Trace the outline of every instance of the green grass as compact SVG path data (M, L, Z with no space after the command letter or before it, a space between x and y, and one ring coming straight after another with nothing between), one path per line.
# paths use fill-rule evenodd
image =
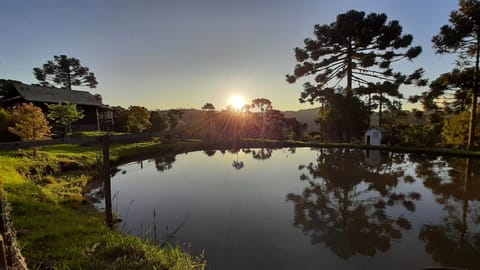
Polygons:
M57 145L42 148L35 158L29 150L0 152L0 179L8 201L13 206L12 215L14 227L17 231L22 252L30 269L205 269L204 257L194 257L180 248L169 246L162 248L153 243L109 229L104 223L104 215L85 202L81 193L82 189L95 174L95 163L99 156L99 147L69 145ZM112 160L118 160L167 148L180 149L184 147L163 145L157 141L112 146ZM64 170L73 170L66 174Z
M76 131L71 134L71 135L75 137L88 136L96 136L111 135L123 135L128 134L130 133L124 132L114 132L96 131Z

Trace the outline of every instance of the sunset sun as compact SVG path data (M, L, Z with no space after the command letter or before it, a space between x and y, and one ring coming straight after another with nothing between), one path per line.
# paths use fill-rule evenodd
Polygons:
M242 109L242 108L245 104L246 103L244 98L242 96L234 95L236 96L232 96L229 101L230 105L235 109L238 110Z

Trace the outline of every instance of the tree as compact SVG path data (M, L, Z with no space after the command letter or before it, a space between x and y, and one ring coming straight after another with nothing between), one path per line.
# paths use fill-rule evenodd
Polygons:
M348 95L344 95L339 93L328 95L324 107L320 109L319 119L317 119L317 123L320 125L321 139L324 139L336 141L340 140L343 141L349 141L353 138L361 138L363 130L367 127L366 122L368 114L368 110L362 102L356 97Z
M430 84L430 90L422 93L422 94L410 97L410 101L414 103L420 101L425 110L438 110L441 106L445 110L459 112L463 111L471 107L471 93L473 92L474 76L474 68L469 68L461 70L456 68L450 72L442 74ZM440 107L437 103L441 102Z
M213 104L209 103L205 103L202 107L202 111L206 111L206 116L208 123L208 128L209 126L208 132L208 136L209 138L212 130L212 120L215 116L215 108Z
M47 106L51 111L47 114L47 118L54 121L56 123L64 125L64 134L65 138L68 132L72 132L71 127L71 123L72 123L84 118L84 114L77 109L77 105L67 102L64 104L61 103L57 104L47 104Z
M33 69L33 73L42 86L50 86L59 85L72 91L72 86L87 86L94 89L98 83L93 72L90 72L88 67L80 66L80 60L64 55L54 55L54 61L47 61L41 69L37 67Z
M12 115L15 123L14 127L9 127L8 130L12 133L20 137L24 141L28 141L45 140L49 138L51 133L50 132L51 128L45 116L40 108L35 106L31 103L24 103L14 108Z
M470 113L466 111L459 113L448 119L445 119L445 123L441 134L444 142L449 145L461 148L466 145L468 145L470 116ZM475 121L476 125L475 132L477 135L480 130L480 126L478 122L479 121ZM478 112L477 114L477 120L478 118ZM478 141L477 139L473 141Z
M11 113L8 111L2 108L0 108L0 141L14 141L18 140L18 137L13 134L9 132L8 128L13 126L14 125L14 121Z
M174 130L175 130L177 126L179 121L183 115L184 113L184 111L179 109L171 109L167 111L167 116L166 114L168 125L169 123L169 129L173 131Z
M309 125L307 123L303 123L299 121L295 118L284 118L284 120L285 124L290 132L289 137L289 139L298 140L303 138L303 134Z
M347 95L357 94L361 92L388 93L397 94L400 84L412 84L423 85L427 82L422 79L423 69L418 69L408 76L393 70L390 64L405 59L412 60L421 53L421 46L409 47L413 39L412 35L402 35L402 28L398 21L394 20L387 23L387 15L372 13L367 15L363 12L351 10L346 13L338 15L335 22L328 25L315 25L314 30L317 39L306 38L304 42L305 48L295 48L295 55L298 62L292 75L286 75L287 81L293 83L303 77L315 76L315 85L309 82L305 82L299 102L307 102L321 101L324 96L326 90L337 88L341 82L346 80L345 91ZM353 83L357 83L358 87L354 88Z
M479 89L478 88L479 81L480 35L480 2L473 0L459 0L459 11L452 11L449 18L450 24L442 26L439 34L433 37L432 40L437 53L441 54L452 53L458 54L459 58L458 64L462 66L470 66L473 64L470 60L473 56L474 76L471 98L472 102L469 125L468 141L467 143L468 149L473 149L476 121L477 101Z
M111 107L113 114L114 130L118 132L119 131L127 131L129 130L128 125L128 110L120 106L113 106L115 107Z
M128 110L128 118L127 123L130 130L134 132L138 132L140 133L147 129L151 127L150 117L150 113L147 108L140 106L130 106Z
M272 104L270 100L265 98L257 98L252 100L251 109L253 109L258 108L260 113L260 125L261 129L260 134L261 137L264 137L265 133L264 120L264 113L272 109Z
M165 130L167 127L166 118L164 113L158 110L154 110L156 111L152 111L151 114L150 120L152 125L152 130L157 132Z
M283 128L287 126L286 125L284 114L278 110L275 110L271 109L266 112L265 121L266 130L265 132L268 138L278 140L283 139Z

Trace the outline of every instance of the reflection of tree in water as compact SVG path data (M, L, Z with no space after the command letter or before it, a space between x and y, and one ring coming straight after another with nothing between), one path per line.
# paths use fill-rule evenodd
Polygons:
M240 170L240 169L244 168L244 162L239 160L238 154L239 150L234 150L230 152L237 154L236 155L236 161L235 159L232 163L232 167L236 169L236 170Z
M438 160L433 162L421 161L417 161L417 175L424 179L424 185L431 190L434 195L437 202L442 205L446 215L442 218L442 224L433 224L423 225L420 232L419 238L426 243L426 251L431 254L434 260L443 265L449 266L464 267L471 269L480 269L480 229L478 225L480 224L480 172L478 164L478 160L451 158L450 159ZM444 167L448 167L448 177L441 179L437 176L440 172L439 170Z
M176 154L172 153L164 153L155 157L154 156L154 160L157 171L163 172L172 168L173 166L173 164L176 160Z
M295 210L294 225L310 236L312 244L322 243L339 257L346 259L357 254L370 256L374 256L377 251L386 251L390 249L392 239L398 239L402 237L401 229L411 229L411 223L401 215L394 218L387 215L387 209L395 205L402 205L409 211L415 211L414 201L421 197L418 193L403 194L394 192L393 188L398 184L399 179L403 174L402 169L391 165L392 160L386 164L382 164L372 169L363 162L363 152L354 150L338 149L329 150L320 150L316 162L305 165L300 165L299 169L305 172L300 176L300 180L308 183L302 194L287 194L287 200L295 203Z
M217 150L204 150L203 152L208 156L210 157L215 155L216 151Z
M257 160L264 160L269 159L272 155L272 151L274 151L270 148L260 148L262 149L257 149L251 150L252 152L252 157Z

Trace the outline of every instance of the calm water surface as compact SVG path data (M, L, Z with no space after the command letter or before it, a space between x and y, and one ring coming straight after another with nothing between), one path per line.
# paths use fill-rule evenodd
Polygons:
M195 152L177 155L163 155L118 167L112 179L113 209L123 220L118 227L125 232L155 240L167 239L171 242L185 244L196 256L204 250L210 269L415 269L435 265L480 268L480 162L473 159L431 156L342 149L298 149L252 149L235 152Z

